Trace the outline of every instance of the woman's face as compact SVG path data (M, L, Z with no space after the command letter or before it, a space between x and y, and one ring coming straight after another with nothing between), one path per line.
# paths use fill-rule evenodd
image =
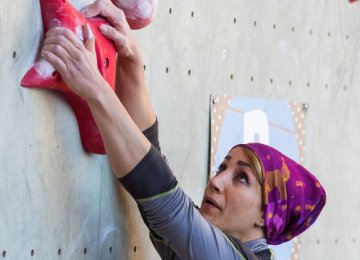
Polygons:
M217 174L211 178L206 187L203 200L200 209L201 215L211 223L227 234L235 237L244 242L264 236L263 231L255 224L263 223L262 216L262 201L261 186L259 182L255 177L255 173L250 166L250 161L243 151L244 148L236 147L227 155L219 167Z

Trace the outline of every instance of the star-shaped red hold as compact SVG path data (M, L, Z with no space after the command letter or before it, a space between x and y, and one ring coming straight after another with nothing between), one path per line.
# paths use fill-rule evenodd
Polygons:
M105 19L98 17L86 19L66 0L40 0L44 31L45 33L53 27L64 27L69 29L76 34L79 39L83 41L83 35L82 28L85 23L89 23L95 38L95 44L98 68L101 74L109 84L114 91L115 86L116 64L116 51L112 42L102 35L98 28L102 24L108 24ZM42 88L53 89L61 92L69 103L75 113L78 122L81 140L85 151L100 154L105 154L105 148L98 128L87 104L82 98L70 90L52 65L41 57L29 70L25 75L20 83L22 87L37 88Z

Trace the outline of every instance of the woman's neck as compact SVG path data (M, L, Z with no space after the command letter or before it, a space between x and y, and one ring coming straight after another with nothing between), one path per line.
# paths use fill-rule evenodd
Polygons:
M239 233L232 233L234 234L227 233L231 236L239 240L244 243L255 240L260 239L265 237L265 235L263 229L253 227L255 228L252 230L251 230L245 234L243 233L245 232Z

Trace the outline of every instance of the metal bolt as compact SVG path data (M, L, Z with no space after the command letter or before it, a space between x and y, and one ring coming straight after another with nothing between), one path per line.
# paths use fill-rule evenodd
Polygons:
M306 111L309 109L309 103L304 103L303 106L303 110Z

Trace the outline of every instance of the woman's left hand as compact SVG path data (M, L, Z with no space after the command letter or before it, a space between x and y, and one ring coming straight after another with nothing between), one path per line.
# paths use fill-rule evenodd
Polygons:
M96 97L107 84L107 83L100 73L97 67L97 62L95 48L95 39L88 24L86 24L83 29L84 35L84 43L78 39L72 31L66 28L60 27L56 27L48 31L46 35L46 39L41 54L43 58L50 62L61 75L63 80L68 86L71 89L86 100L88 100Z

